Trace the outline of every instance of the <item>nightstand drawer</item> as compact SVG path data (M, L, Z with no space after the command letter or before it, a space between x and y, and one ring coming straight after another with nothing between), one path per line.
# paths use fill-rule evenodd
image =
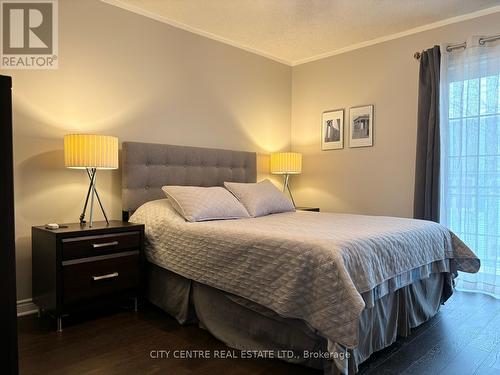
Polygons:
M131 232L119 233L71 238L63 239L62 242L62 256L63 260L76 259L84 257L89 257L118 252L131 249L139 249L141 242L141 235L139 231L133 231Z
M63 303L70 303L104 295L114 292L128 289L140 286L140 262L139 251L129 251L123 253L106 256L101 256L93 258L85 258L63 262Z

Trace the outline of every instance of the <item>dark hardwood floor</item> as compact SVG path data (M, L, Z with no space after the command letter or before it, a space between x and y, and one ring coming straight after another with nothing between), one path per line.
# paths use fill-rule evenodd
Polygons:
M23 317L18 320L20 348L20 374L213 374L217 373L232 374L321 374L322 372L276 360L194 359L150 359L150 350L202 349L213 350L229 349L205 331L195 326L181 326L173 319L153 306L144 305L138 314L124 309L82 319L75 317L74 321L66 322L65 330L59 334L53 331L53 322L47 318L38 319L35 315ZM410 337L400 339L390 347L373 355L362 367L360 373L364 375L395 374L500 374L500 301L486 295L456 292L433 319L415 330Z

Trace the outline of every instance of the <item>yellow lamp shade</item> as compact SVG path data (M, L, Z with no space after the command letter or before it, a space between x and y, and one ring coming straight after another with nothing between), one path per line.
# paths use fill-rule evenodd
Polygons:
M71 134L64 137L64 156L65 166L69 168L76 168L81 169L85 168L108 169L118 169L118 138L110 136L85 134Z
M270 170L272 174L300 174L302 171L302 154L293 152L280 152L271 154L270 163Z

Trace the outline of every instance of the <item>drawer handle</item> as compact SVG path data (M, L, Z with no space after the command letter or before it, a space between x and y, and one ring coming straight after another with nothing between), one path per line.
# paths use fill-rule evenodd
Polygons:
M92 276L93 281L97 281L102 280L115 278L119 276L119 274L118 272L114 272L109 274L97 276Z
M92 246L94 249L108 247L116 246L120 243L117 241L111 241L113 242L101 243L95 244L97 243L92 244Z

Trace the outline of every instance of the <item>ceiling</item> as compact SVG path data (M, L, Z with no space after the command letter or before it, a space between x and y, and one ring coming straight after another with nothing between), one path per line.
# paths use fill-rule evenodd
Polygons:
M416 28L430 28L446 23L457 21L447 19L472 13L471 17L500 10L500 0L102 0L108 3L119 6L184 29L293 65L301 63L410 33Z

